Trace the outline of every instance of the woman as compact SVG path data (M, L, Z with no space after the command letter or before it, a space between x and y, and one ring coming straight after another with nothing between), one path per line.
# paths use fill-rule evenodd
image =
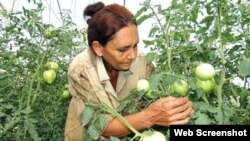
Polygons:
M65 132L65 140L70 141L76 140L80 141L84 140L84 130L81 126L82 112L84 108L84 103L90 101L98 104L104 102L115 108L119 105L119 101L128 95L130 90L136 87L137 81L142 78L147 78L154 70L152 65L146 63L146 59L144 54L138 50L137 46L139 39L137 25L134 16L124 7L114 4L106 6L102 3L98 2L87 7L84 11L84 16L89 16L88 22L88 40L89 48L77 55L70 65L68 70L69 88L72 98L68 111ZM124 115L124 117L132 126L138 130L151 127L155 125L168 126L172 124L184 124L188 123L193 110L190 101L186 98L165 97L157 100L144 110L140 112L130 115ZM111 136L122 137L131 133L129 129L124 126L120 121L112 116L113 115L104 114L109 121L102 134L102 139L106 140Z

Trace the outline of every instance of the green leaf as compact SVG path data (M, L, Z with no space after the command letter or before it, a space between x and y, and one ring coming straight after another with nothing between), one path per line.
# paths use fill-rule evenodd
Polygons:
M126 102L122 102L117 108L117 112L121 112L131 103L128 101L124 101Z
M97 129L95 127L93 123L92 126L91 124L87 130L87 134L94 140L97 140L98 139L100 135Z
M163 74L162 73L159 73L151 75L150 80L150 85L151 89L156 89L157 87L160 83L160 82L163 78Z
M139 25L144 21L152 17L153 16L152 12L151 14L144 15L139 18L136 19L137 24Z
M154 53L148 53L146 57L147 61L147 64L153 63L152 62L155 58L156 54Z
M158 34L159 28L160 27L155 26L151 28L149 33L149 37L151 37L155 35L156 34ZM153 43L155 42L154 40Z
M11 104L7 104L5 105L6 104L2 105L4 108L9 109L13 109L15 107Z
M38 136L37 128L36 127L34 123L33 125L33 123L29 121L29 119L25 120L25 125L31 137L36 141L41 140Z
M99 131L101 131L98 133L102 134L101 133L104 128L106 124L106 120L104 116L100 115L101 116L98 116L94 123L95 128Z
M202 113L199 113L197 116L196 120L195 118L195 123L196 125L203 124L201 125L207 124L211 124L211 121L207 115Z
M139 17L143 12L147 11L146 7L143 7L137 11L135 15L135 17Z
M229 50L228 54L233 54L234 52L238 52L241 47L242 49L242 46L240 45L235 45L232 47L233 48Z
M82 121L82 126L86 126L84 125L88 124L94 113L94 107L91 105L86 104L83 112Z
M155 41L153 39L152 41L148 40L143 40L143 43L147 46L154 45Z
M199 99L204 95L204 90L201 88L196 88L197 96L198 100Z
M243 60L239 63L238 68L238 74L244 77L248 76L249 74L250 76L250 58Z
M145 0L143 4L143 6L148 7L146 8L150 7L150 1L152 0Z
M7 71L0 68L0 79L5 78L7 75Z
M26 114L30 114L33 110L28 108L29 109L25 109L21 111L22 113Z
M224 122L223 121L223 111L218 110L216 115L215 116L216 121L218 121L220 123Z
M111 136L110 139L112 141L120 141L120 139L116 137Z
M174 84L174 82L177 78L177 77L167 74L166 73L163 77L162 83L164 86L171 85L173 82Z
M199 9L200 8L197 7L193 8L191 12L192 16L191 20L196 23L196 20L198 16Z

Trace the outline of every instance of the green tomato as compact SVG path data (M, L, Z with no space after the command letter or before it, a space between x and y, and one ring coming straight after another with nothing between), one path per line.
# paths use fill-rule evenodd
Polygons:
M198 65L195 70L195 74L198 79L203 80L208 80L212 79L215 75L215 70L214 68L211 64L205 63Z
M56 73L55 70L51 69L50 70L44 71L43 74L43 79L49 84L53 83L53 81L54 81L56 77Z
M59 66L56 62L50 61L52 62L49 62L45 65L49 67L49 69L58 70Z
M46 28L43 32L43 36L48 39L51 38L52 32L51 34L51 30L47 28L47 30Z
M189 90L189 85L186 81L181 79L177 79L173 84L173 86L172 84L174 92L181 96L186 96Z
M165 137L161 132L157 131L144 131L142 134L142 136L140 140L141 141L166 141L166 138Z
M214 90L215 86L215 84L213 80L205 80L205 81L197 79L196 82L196 87L199 88L203 89L205 93L208 93Z
M68 90L64 90L62 94L61 93L61 98L62 100L66 99L70 97L70 94Z
M154 94L155 93L151 91L153 90L149 90L149 91L145 93L145 96L150 99L151 99L155 98Z
M150 90L150 86L149 82L145 79L140 79L137 83L137 87L135 88L139 91L140 91L144 90L142 91L147 92Z

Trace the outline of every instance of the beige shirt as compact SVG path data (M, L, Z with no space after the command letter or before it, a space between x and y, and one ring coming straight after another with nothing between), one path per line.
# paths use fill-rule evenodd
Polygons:
M65 128L65 141L84 141L84 129L81 125L81 121L85 102L90 101L98 104L104 102L115 108L119 105L119 101L128 95L130 90L136 87L136 84L139 79L146 78L154 71L153 64L147 65L146 57L143 53L138 51L137 57L131 67L129 71L120 71L118 77L116 89L113 88L108 75L104 66L102 58L94 55L90 49L86 49L86 50L79 54L75 58L70 65L68 70L69 90L72 97L68 110L68 113ZM105 115L109 122L113 117L110 115Z

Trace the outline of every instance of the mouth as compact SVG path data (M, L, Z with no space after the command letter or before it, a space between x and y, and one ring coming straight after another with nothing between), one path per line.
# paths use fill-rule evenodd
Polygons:
M123 64L131 65L134 61L135 60L128 62L127 62Z
M131 63L124 63L123 65L127 66L131 66L133 62L129 62Z

